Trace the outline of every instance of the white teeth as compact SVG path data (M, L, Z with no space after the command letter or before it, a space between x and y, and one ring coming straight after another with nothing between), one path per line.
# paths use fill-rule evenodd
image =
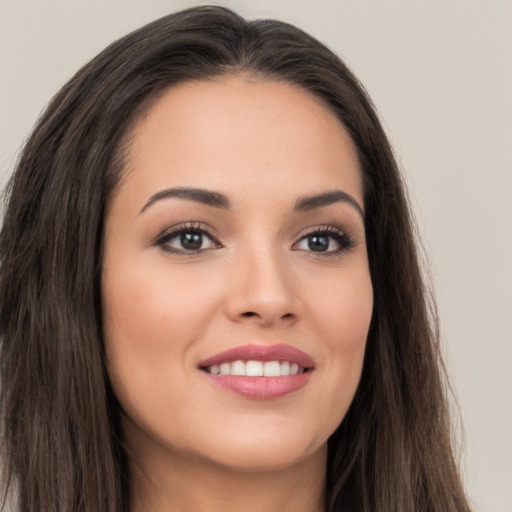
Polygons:
M263 375L267 377L277 377L281 375L280 372L280 363L277 361L268 361L270 362L265 362L263 366Z
M246 366L244 361L242 361L238 360L231 363L231 375L237 375L241 376L246 375Z
M259 361L247 361L246 366L246 375L254 377L263 376L264 368L263 362Z
M231 367L230 363L221 363L219 369L220 367L220 374L223 375L229 375L231 374L230 369L231 371L230 365Z
M280 365L280 371L281 375L286 376L290 375L290 363L287 361L282 361Z
M274 377L296 375L305 371L296 363L291 363L288 361L270 361L264 362L252 360L246 361L238 360L231 363L224 363L206 368L209 373L216 375L231 375L240 376L259 377L263 376L268 377Z

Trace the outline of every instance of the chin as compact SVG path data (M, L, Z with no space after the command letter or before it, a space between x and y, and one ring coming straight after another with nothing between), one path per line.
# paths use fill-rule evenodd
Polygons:
M258 449L250 449L246 447L233 453L211 454L209 460L216 465L224 468L229 471L244 473L252 473L277 472L298 466L318 453L319 456L324 453L323 446L320 446L316 451L308 452L302 452L294 448L274 450L262 448Z
M313 437L307 433L302 433L295 430L285 429L276 432L276 429L262 428L257 430L232 433L228 432L224 435L215 436L215 443L210 442L201 449L197 450L197 454L216 464L231 470L241 472L259 472L278 471L298 465L312 457L326 455L327 437L319 439Z

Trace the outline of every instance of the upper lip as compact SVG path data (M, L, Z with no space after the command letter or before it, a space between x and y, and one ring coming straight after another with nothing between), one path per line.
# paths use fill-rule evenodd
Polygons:
M240 360L247 361L252 360L265 362L270 361L286 361L297 364L303 368L314 368L314 361L308 354L296 348L286 344L277 344L269 346L256 344L249 344L236 347L217 354L204 360L199 363L199 367L208 367L234 361Z

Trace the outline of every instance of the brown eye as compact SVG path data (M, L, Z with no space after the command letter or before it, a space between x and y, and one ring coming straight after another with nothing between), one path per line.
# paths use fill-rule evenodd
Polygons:
M177 254L194 254L220 247L220 244L213 239L205 230L195 228L183 227L166 233L158 239L156 245L160 246L166 251Z
M203 234L199 232L189 232L187 233L183 233L179 236L181 247L186 250L198 250L202 248L203 242Z

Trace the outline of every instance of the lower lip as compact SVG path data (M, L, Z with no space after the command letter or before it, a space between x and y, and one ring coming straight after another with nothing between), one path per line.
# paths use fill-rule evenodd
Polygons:
M207 372L203 372L216 386L246 398L258 400L267 400L276 399L285 396L298 390L307 384L311 376L312 370L295 375L276 377L254 377L227 375L214 375Z

